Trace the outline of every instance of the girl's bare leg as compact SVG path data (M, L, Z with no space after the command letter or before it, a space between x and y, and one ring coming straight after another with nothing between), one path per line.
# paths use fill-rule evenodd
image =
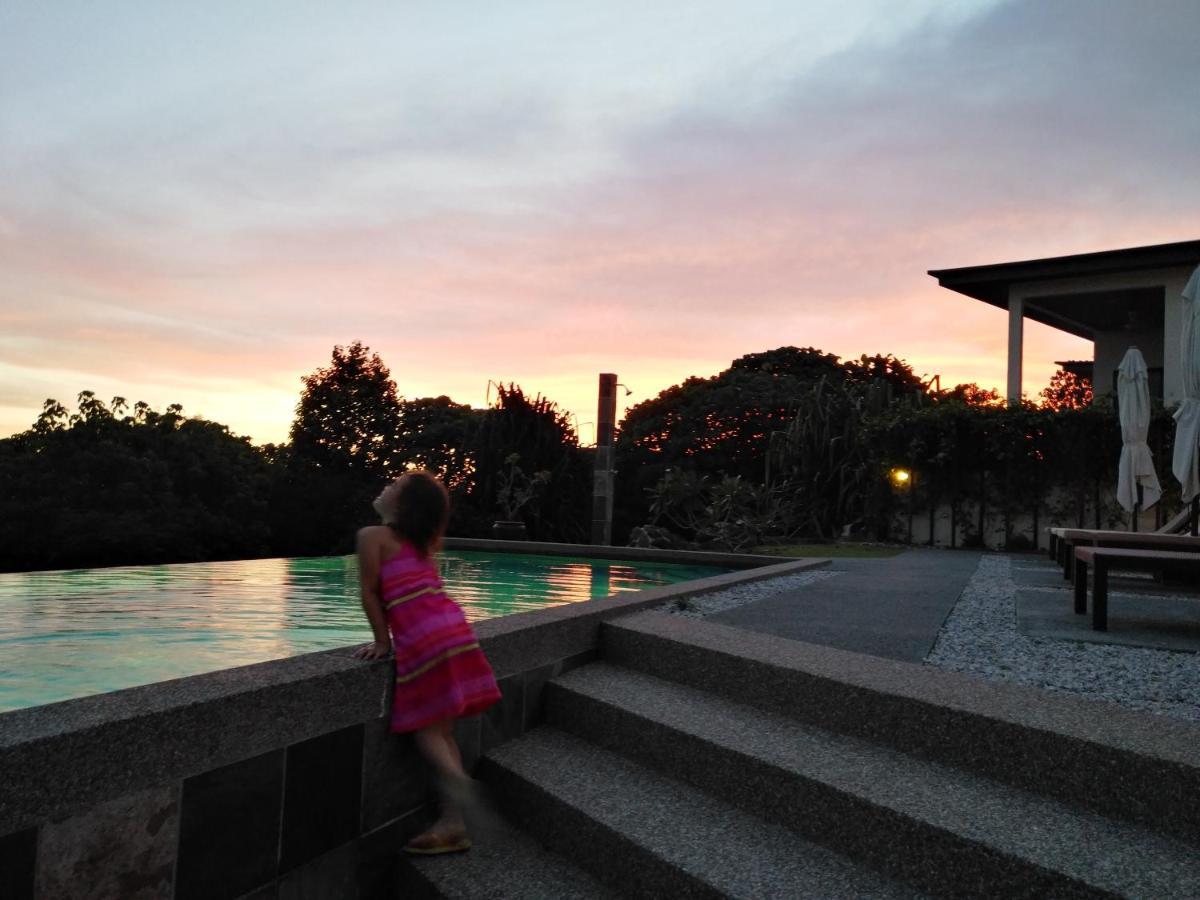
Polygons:
M461 755L452 731L452 722L447 720L433 724L413 733L419 750L441 776L445 777L463 779L467 777L462 765Z
M461 754L453 735L451 720L436 723L414 733L414 738L421 753L435 769L442 786L442 813L438 820L428 831L439 833L464 831L465 825L461 809L457 800L455 789L467 785L469 780L462 764Z

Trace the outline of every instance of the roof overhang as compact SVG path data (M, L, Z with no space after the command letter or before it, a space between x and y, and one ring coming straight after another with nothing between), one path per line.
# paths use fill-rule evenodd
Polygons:
M1074 255L959 268L929 270L928 274L938 279L941 286L1003 309L1008 309L1009 288L1015 284L1087 278L1200 265L1200 240L1195 240ZM1029 318L1084 338L1092 338L1097 331L1117 326L1113 320L1134 305L1145 306L1148 299L1161 297L1161 292L1148 284L1144 287L1056 294L1049 285L1046 297L1027 298L1024 313Z

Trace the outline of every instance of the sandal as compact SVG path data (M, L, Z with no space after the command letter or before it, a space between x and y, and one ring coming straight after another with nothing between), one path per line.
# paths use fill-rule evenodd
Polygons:
M436 855L461 852L471 849L472 842L464 831L442 832L429 831L419 835L408 842L403 849L406 853L417 855Z

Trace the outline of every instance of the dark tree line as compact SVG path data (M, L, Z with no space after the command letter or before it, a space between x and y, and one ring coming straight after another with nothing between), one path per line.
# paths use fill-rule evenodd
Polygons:
M267 500L271 471L269 459L246 439L233 436L224 425L197 418L186 418L177 405L160 414L139 402L131 412L119 396L108 405L87 391L80 393L75 413L50 400L30 430L0 442L0 570L61 568L259 556L270 550L270 520Z
M827 538L860 513L863 504L865 453L859 437L862 419L869 411L927 394L925 386L906 363L890 355L865 356L847 361L813 348L784 347L735 359L727 369L709 378L691 378L628 410L617 444L616 532L624 536L647 521L657 527L674 518L686 538L740 546L783 535Z
M1091 383L1063 370L1056 373L1038 401L1010 405L994 391L963 383L948 390L932 390L901 360L885 355L845 361L813 349L784 348L740 358L715 377L690 379L629 410L618 441L618 508L622 530L639 542L682 546L711 544L739 548L783 540L836 538L847 525L870 536L887 537L904 513L948 508L954 543L977 546L993 530L1013 549L1030 546L1039 524L1051 521L1090 527L1113 527L1125 519L1112 498L1122 439L1112 398L1093 399ZM1161 476L1168 479L1174 432L1172 416L1159 406L1152 419L1149 442ZM912 476L900 490L888 477L898 468ZM1160 504L1160 515L1169 515L1179 499L1167 495ZM932 538L913 533L912 539L921 543Z
M79 395L76 412L51 399L28 431L0 441L0 569L8 571L278 556L324 555L351 552L354 530L375 520L370 503L388 479L412 467L427 468L444 478L453 496L452 534L485 536L496 519L498 482L512 453L523 472L546 472L546 490L520 511L532 537L549 540L584 540L590 499L590 455L553 401L527 395L515 384L502 386L493 405L477 410L442 397L404 400L380 357L358 342L334 349L329 364L306 376L287 443L257 447L220 424L185 414L177 404L160 413L140 402L131 409L120 396L106 403L87 390Z
M922 513L939 506L950 509L952 544L980 545L985 531L1000 530L1005 545L1015 550L1030 547L1040 524L1054 522L1077 527L1128 527L1128 515L1117 506L1114 497L1122 442L1115 404L1109 396L1091 402L1090 387L1072 378L1060 379L1043 393L1041 405L992 403L970 405L956 398L909 410L896 409L871 420L863 435L874 448L874 481L883 487L888 469L899 466L916 474L912 482L899 492L884 487L871 513L881 532L890 514L915 509ZM1172 491L1170 467L1175 430L1171 412L1155 405L1147 439L1165 492L1157 508L1163 521L1180 507L1178 492ZM913 534L914 542L928 542L928 535ZM1017 520L1027 523L1018 530Z
M73 413L51 399L28 431L0 441L0 571L350 552L353 531L375 519L370 502L388 479L410 467L428 468L446 481L454 500L450 534L483 537L498 518L519 517L533 539L584 542L588 539L593 457L557 405L514 384L500 385L492 405L476 409L442 397L404 399L380 357L358 342L334 348L329 363L306 376L287 443L257 447L219 423L185 415L178 405L161 412L117 397L107 404L85 390ZM965 384L946 391L930 390L904 361L888 354L845 360L812 348L785 347L741 357L715 376L690 378L631 408L618 431L614 538L742 548L774 540L830 539L849 524L884 534L900 503L950 504L965 536L982 531L985 516L1034 509L1067 521L1095 514L1097 492L1114 468L1120 439L1111 408L1090 401L1090 386L1061 372L1043 394L1041 406L1008 407L995 392ZM916 472L915 489L899 497L885 476L896 465ZM1157 461L1169 459L1169 428L1160 414L1151 435ZM513 491L516 482L537 490Z

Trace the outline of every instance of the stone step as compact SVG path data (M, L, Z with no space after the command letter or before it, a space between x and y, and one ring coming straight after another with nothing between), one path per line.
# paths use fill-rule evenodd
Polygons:
M480 773L496 792L506 810L522 827L562 855L593 872L623 897L676 898L914 898L921 895L807 840L778 824L765 821L628 759L551 727L540 727L489 752L482 762Z
M920 665L858 654L654 611L621 618L602 625L600 656L604 660L837 733L858 738L1092 810L1106 816L1138 823L1200 846L1200 726L1104 703L1022 686L992 682Z
M627 669L598 662L569 673L548 685L545 697L548 724L626 756L791 829L846 856L862 860L928 892L951 896L1054 897L1117 896L1159 898L1200 897L1200 855L1190 846L1134 824L1117 821L966 772L803 723Z
M464 853L425 857L405 856L401 861L403 896L415 900L446 898L453 900L617 900L619 896L574 865L548 850L532 838L506 823L494 823L482 834L476 834L472 848Z

